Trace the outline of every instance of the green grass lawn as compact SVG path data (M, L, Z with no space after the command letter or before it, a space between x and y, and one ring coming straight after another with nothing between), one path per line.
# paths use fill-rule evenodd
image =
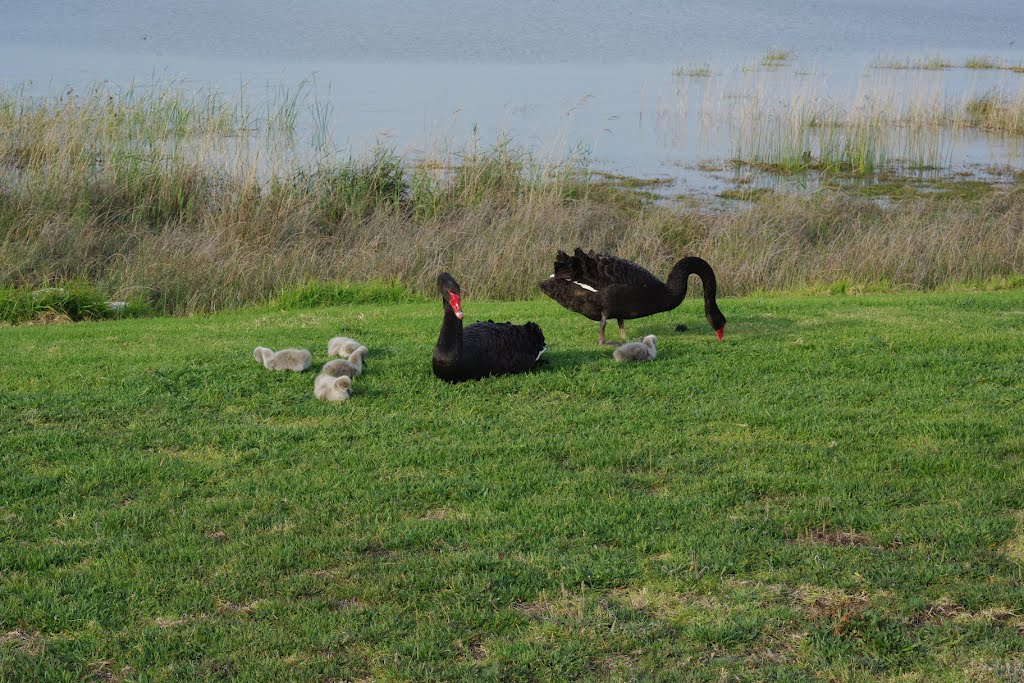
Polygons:
M510 303L463 299L468 319L536 320L548 339L547 365L534 373L451 386L434 379L429 364L441 317L441 303L364 305L291 311L251 310L187 319L142 319L0 329L0 680L251 681L438 680L785 680L1018 681L1024 670L1024 291L986 293L726 299L727 342L717 343L696 300L672 312L626 324L631 337L659 334L659 357L653 364L619 365L596 343L597 325L545 301ZM335 334L353 335L372 349L349 403L323 404L312 397L313 378ZM315 368L303 374L267 372L250 355L256 345L309 347Z

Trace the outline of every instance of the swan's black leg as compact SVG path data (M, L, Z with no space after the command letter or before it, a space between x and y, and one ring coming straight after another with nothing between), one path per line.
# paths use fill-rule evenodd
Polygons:
M620 318L617 320L619 327L620 334L620 338L624 343L626 340L626 333L624 325L624 320Z
M607 318L603 313L600 322L599 341L599 345L615 345L612 343L606 342L605 333L605 329L607 321Z

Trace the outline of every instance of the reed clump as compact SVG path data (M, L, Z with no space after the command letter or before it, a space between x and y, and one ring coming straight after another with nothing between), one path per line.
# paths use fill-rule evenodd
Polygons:
M763 56L761 62L762 66L769 68L777 68L787 64L794 60L796 54L789 50L778 48L771 48Z
M709 62L693 63L676 67L673 71L673 75L678 78L707 78L713 76L713 72Z
M1009 93L1000 89L994 89L984 94L969 100L965 107L967 117L971 124L983 130L1015 135L1024 135L1024 89L1018 89L1016 93Z
M763 83L747 87L746 96L728 118L733 163L788 174L810 171L866 177L882 173L947 169L955 146L967 131L978 130L1011 138L1024 134L1024 88L1009 84L978 93L971 91L952 97L937 78L902 77L895 80L865 81L852 97L840 97L796 86L768 91Z
M835 190L807 196L767 194L755 204L726 211L650 201L591 173L584 154L544 163L508 140L435 158L410 160L381 147L363 158L340 159L324 153L308 159L287 144L294 133L289 109L259 120L235 100L214 95L117 94L97 89L89 95L38 100L16 93L0 94L0 285L36 289L73 281L86 283L106 298L136 302L158 312L191 313L275 300L294 307L359 300L392 301L432 293L438 271L455 269L477 296L508 298L536 296L535 281L547 274L555 251L578 246L617 253L664 275L681 254L699 254L715 265L725 294L852 281L922 289L950 282L1014 275L1024 266L1024 184L994 191L970 201L917 197L885 206ZM851 157L838 146L834 158Z
M974 56L966 58L963 68L981 70L995 70L1009 68L1004 62L988 56Z
M86 283L70 282L62 286L34 289L27 287L0 286L0 323L19 323L40 319L50 321L76 321L101 319L125 313L137 315L142 312L133 306L129 312L123 303L112 307L96 289Z
M909 58L899 58L884 56L877 57L872 63L872 67L878 69L909 70L944 70L952 68L954 65L947 59L939 55L931 56Z
M799 173L811 170L820 172L859 175L871 175L898 163L905 166L938 163L937 155L921 148L920 140L911 141L878 106L874 100L865 100L848 113L813 99L795 99L792 103L770 106L755 98L742 114L735 128L733 157L736 162L782 173Z

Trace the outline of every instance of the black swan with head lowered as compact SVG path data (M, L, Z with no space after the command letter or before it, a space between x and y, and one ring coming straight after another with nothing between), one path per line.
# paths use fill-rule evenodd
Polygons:
M463 328L460 286L450 274L442 272L438 279L438 288L443 300L444 316L437 344L433 353L432 363L434 374L442 380L457 382L490 376L525 372L534 368L546 348L542 329L531 321L523 325L514 325L510 323L478 322Z
M726 320L716 303L716 278L712 267L700 257L686 257L677 262L665 283L640 266L624 259L591 251L587 253L578 248L572 257L560 250L556 256L554 274L539 284L542 291L564 307L596 321L600 321L599 344L605 344L605 326L609 318L618 320L621 340L626 340L624 320L638 318L673 309L681 303L686 295L688 277L693 273L702 279L705 312L708 322L722 341Z

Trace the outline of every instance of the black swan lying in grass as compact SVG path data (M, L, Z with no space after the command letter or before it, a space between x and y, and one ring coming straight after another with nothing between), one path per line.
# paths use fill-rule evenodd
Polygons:
M532 321L520 326L507 323L479 322L463 328L460 291L460 286L450 274L442 272L438 279L438 288L443 300L444 316L437 344L434 350L432 362L434 374L442 380L457 382L490 376L525 372L533 368L546 348L541 328Z
M700 257L686 257L677 262L665 283L640 266L624 259L591 251L587 254L577 247L572 257L560 250L556 256L554 274L539 284L543 292L566 308L600 322L599 344L605 344L605 325L610 317L618 320L621 340L626 340L624 320L638 318L673 309L679 305L686 296L688 275L695 274L702 279L706 317L719 339L723 339L726 320L716 302L716 277L710 265Z

